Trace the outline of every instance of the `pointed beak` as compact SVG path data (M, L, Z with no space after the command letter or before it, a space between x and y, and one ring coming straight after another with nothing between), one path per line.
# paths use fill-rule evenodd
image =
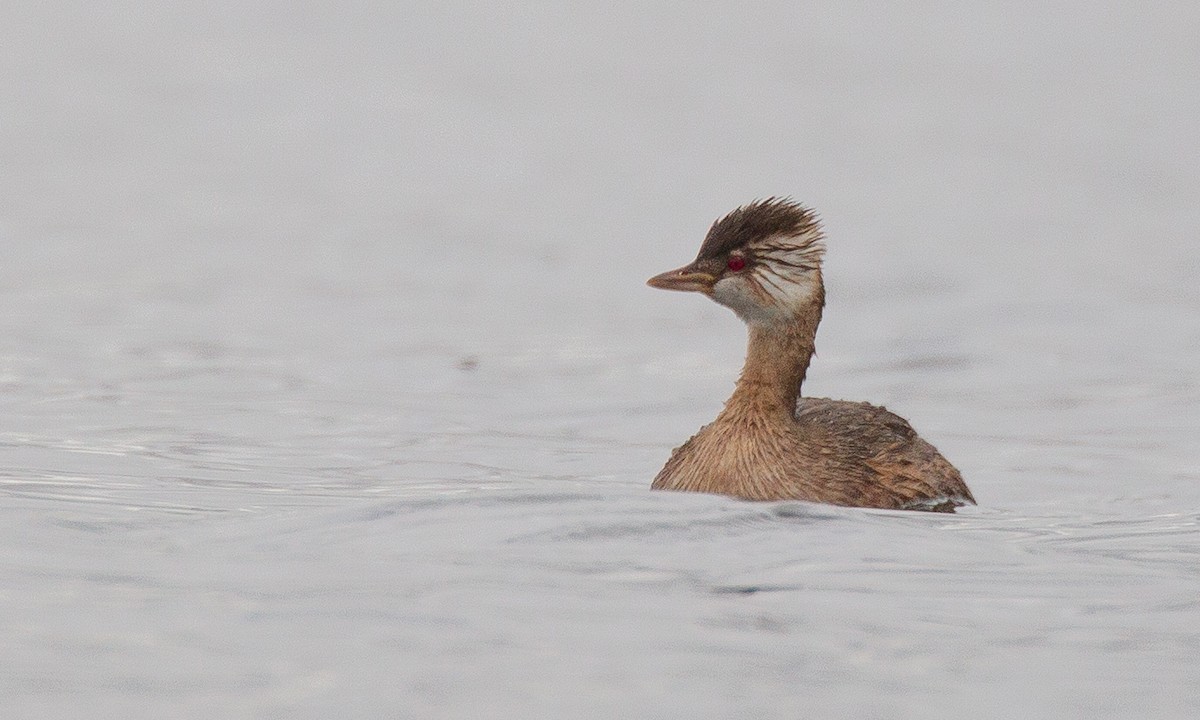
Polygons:
M701 292L710 295L717 278L709 273L699 271L693 264L653 276L647 281L648 285L655 288L668 290Z

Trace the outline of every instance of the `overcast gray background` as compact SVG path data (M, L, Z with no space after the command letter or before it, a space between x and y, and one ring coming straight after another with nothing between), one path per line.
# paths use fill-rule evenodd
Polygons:
M5 717L780 717L1185 717L1200 714L1199 540L1200 326L1196 231L1200 223L1200 11L1177 3L645 3L587 8L557 3L160 3L10 3L0 23L0 702ZM742 360L744 333L733 314L699 298L650 291L644 278L690 260L711 220L753 197L788 194L816 208L827 224L829 301L807 392L884 404L908 418L964 472L981 506L950 518L647 492L668 451L718 412Z

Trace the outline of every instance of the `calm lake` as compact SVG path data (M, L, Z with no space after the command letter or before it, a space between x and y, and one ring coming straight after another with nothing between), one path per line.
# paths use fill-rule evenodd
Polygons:
M0 712L4 718L1184 718L1200 716L1200 97L1200 5L911 3L888 8L827 3L646 3L588 8L540 3L221 3L65 2L8 7L0 31ZM827 304L807 393L882 404L906 418L962 471L980 505L950 516L650 492L649 483L672 449L717 414L740 368L746 335L735 315L702 298L647 289L646 277L690 261L711 221L740 204L767 195L793 195L825 218Z

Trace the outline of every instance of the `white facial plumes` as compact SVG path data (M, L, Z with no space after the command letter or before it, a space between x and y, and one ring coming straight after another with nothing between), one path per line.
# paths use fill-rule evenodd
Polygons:
M814 225L806 228L802 234L789 236L779 235L749 244L745 249L751 261L743 271L727 273L713 285L712 297L715 301L730 308L746 322L753 324L768 324L787 321L815 305L819 308L823 301L823 291L820 267L824 249L819 228Z

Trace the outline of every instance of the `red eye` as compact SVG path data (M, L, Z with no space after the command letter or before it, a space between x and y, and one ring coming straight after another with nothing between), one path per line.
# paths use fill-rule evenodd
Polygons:
M731 255L727 261L727 266L730 271L737 272L743 270L746 264L745 260L742 256L736 255Z

